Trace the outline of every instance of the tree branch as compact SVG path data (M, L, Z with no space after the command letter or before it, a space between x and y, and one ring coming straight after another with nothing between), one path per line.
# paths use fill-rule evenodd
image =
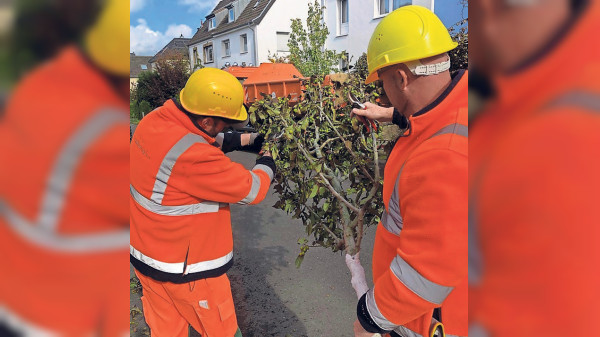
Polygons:
M334 238L339 241L342 239L336 235L333 231L323 224L322 223L318 223L319 226L323 228Z
M357 163L361 161L359 158L349 145L347 144L346 140L339 132L327 114L323 113L322 108L321 110L322 114L326 119L331 127L339 138L343 141L344 145L356 161ZM366 176L373 182L376 182L364 166L361 166L361 169Z
M375 134L371 133L373 145L374 168L375 170L375 182L370 191L366 199L366 201L361 208L359 213L358 232L358 237L357 246L360 247L364 230L364 215L366 211L367 206L371 200L375 197L380 185L380 171L378 151L378 143Z

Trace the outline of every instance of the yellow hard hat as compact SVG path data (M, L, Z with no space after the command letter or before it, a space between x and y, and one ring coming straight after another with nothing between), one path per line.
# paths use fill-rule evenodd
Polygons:
M453 41L445 26L433 12L424 7L413 5L400 7L382 19L375 29L368 46L367 57L369 73L366 83L370 83L378 79L377 70L391 65L413 61L441 54L455 48L458 44Z
M207 67L196 71L191 75L186 84L180 93L180 103L186 110L196 115L220 117L238 121L244 121L249 117L243 104L244 100L244 92L242 86L236 77L225 71L219 69Z
M87 32L84 39L84 46L90 58L101 68L113 74L125 77L129 75L130 60L129 49L129 1L121 0L105 0L103 8L94 24Z

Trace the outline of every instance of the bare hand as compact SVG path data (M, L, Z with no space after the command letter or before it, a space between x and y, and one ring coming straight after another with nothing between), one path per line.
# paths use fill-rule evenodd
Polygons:
M365 102L365 110L357 109L353 109L350 116L355 116L364 124L368 127L367 120L373 121L374 120L381 122L391 122L393 118L393 108L385 108L369 102Z
M265 150L265 151L262 152L262 156L269 157L271 157L271 153L270 152Z
M358 320L357 319L354 323L354 336L357 337L372 337L377 335L370 332L368 332L365 330L364 329Z

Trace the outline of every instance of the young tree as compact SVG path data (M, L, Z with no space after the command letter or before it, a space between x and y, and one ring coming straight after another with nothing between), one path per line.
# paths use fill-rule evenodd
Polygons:
M448 29L454 41L458 43L457 47L449 52L451 60L451 65L450 72L460 69L468 69L468 18L465 18Z
M351 107L346 98L348 92L352 92L362 101L374 101L381 93L381 88L373 84L364 85L364 78L352 75L347 83L335 90L331 85L323 85L323 77L313 77L304 82L305 90L303 99L294 106L289 106L289 98L272 98L266 95L250 108L250 120L267 139L265 146L271 153L279 169L275 187L280 199L274 206L301 220L308 236L298 241L301 246L296 265L299 266L308 249L315 246L325 247L337 251L345 251L351 255L358 253L365 228L378 223L383 208L382 197L381 161L390 145L381 139L381 134L374 130L370 132L354 118L350 116Z
M340 59L340 54L324 48L327 37L329 33L327 26L323 20L323 9L316 0L314 4L308 3L309 8L305 27L300 19L292 19L290 37L288 42L289 52L289 61L293 63L303 76L309 77L316 75L324 75L329 73L334 70Z

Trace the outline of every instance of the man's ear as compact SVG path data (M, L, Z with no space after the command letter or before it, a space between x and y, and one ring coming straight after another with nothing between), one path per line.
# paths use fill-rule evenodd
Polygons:
M211 129L212 126L214 126L214 121L212 118L208 117L204 117L200 119L199 119L198 123L203 129L207 130Z
M398 86L402 91L406 90L406 88L408 85L408 75L406 71L403 67L398 67L396 70L399 81Z

